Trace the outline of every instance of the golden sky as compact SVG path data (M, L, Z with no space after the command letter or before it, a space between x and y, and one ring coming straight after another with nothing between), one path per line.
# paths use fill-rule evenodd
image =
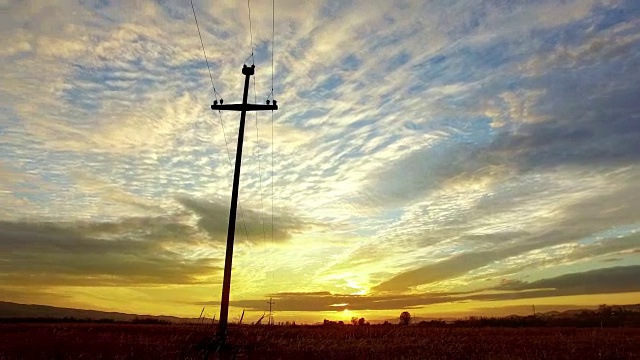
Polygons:
M500 3L489 1L275 1L275 23L270 1L251 2L251 32L246 2L236 1L185 1L0 1L0 198L0 300L112 311L197 317L204 305L209 316L218 313L239 114L211 112L212 82L226 103L241 102L243 61L257 66L249 94L251 102L264 103L272 90L281 109L247 116L233 274L230 319L247 309L249 317L260 317L273 297L277 319L311 322L364 316L368 319L392 319L404 310L426 317L529 313L532 304L543 310L636 302L640 291L640 140L639 113L640 9L634 0L582 0ZM193 15L195 9L212 73L210 79Z

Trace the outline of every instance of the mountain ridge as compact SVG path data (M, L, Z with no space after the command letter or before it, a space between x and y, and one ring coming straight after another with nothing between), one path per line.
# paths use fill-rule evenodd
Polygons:
M9 319L13 318L28 319L46 318L47 319L59 319L70 318L82 320L102 320L125 321L133 321L137 319L150 319L162 321L168 321L172 323L183 323L194 322L198 320L197 318L186 318L164 315L132 314L120 312L113 312L96 310L69 308L35 304L24 304L4 301L0 301L0 319Z

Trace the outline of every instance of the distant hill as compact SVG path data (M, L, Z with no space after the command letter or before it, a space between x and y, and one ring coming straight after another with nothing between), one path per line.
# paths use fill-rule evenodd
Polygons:
M0 321L13 318L28 319L58 319L71 318L81 320L107 320L129 322L142 319L176 323L184 323L197 322L198 318L183 318L171 316L162 316L131 314L116 312L109 312L90 310L58 307L43 305L23 304L0 301ZM567 319L579 317L583 312L593 312L595 309L572 309L563 311L553 311L538 313L538 317L549 319ZM415 317L411 319L413 323L436 320L451 322L465 317L458 318L448 317L433 318L429 317ZM640 304L631 304L629 305L620 305L627 311L640 313ZM393 324L398 324L398 318L392 318L394 319L370 320L370 324L381 324L387 321ZM612 307L618 307L618 305L609 305Z
M169 316L159 316L147 315L129 314L117 312L112 312L58 307L42 305L24 304L0 301L0 319L23 318L33 319L38 318L56 319L71 318L83 320L95 320L132 321L142 319L150 319L175 323L185 323L198 321L196 319L184 318Z
M540 316L559 318L568 318L572 317L577 316L586 311L595 311L595 308L588 309L573 309L562 311L550 311L537 314ZM640 312L640 304L630 304L628 305L608 305L611 307L618 307L622 308L626 311L633 312Z

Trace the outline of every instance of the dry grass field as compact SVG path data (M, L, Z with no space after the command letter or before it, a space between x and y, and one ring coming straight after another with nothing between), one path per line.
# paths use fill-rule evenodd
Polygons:
M414 326L342 326L338 327L316 326L232 326L229 331L229 343L234 346L234 357L240 359L477 359L640 359L640 329L617 328L425 328ZM207 339L213 335L214 329L204 325L165 325L76 323L38 324L6 323L0 325L0 359L203 359ZM212 353L210 359L220 357Z

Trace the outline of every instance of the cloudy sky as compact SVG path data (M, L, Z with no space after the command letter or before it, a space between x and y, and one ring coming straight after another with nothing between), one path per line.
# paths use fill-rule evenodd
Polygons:
M312 322L324 319L389 318L408 308L416 316L444 316L455 314L528 312L532 304L547 309L634 302L640 297L640 25L640 4L637 0L327 1L275 0L275 44L272 40L272 1L251 1L251 31L246 1L193 1L217 93L228 103L241 102L244 62L257 65L249 94L252 102L264 103L273 87L279 111L248 114L233 274L230 319L246 308L251 318L260 316L273 296L277 318ZM238 112L218 113L208 108L215 99L189 1L25 1L0 0L0 300L94 309L197 317L204 304L209 315L216 314L220 293L232 173L239 120Z

